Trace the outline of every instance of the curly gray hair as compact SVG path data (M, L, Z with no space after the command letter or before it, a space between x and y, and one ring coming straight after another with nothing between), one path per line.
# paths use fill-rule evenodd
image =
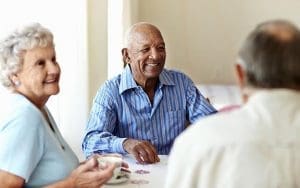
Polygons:
M46 28L42 26L38 23L34 23L27 25L17 29L10 35L0 42L0 81L2 85L9 88L14 85L10 78L13 75L17 73L22 69L24 53L28 50L38 47L45 47L50 45L54 45L53 38L53 34Z

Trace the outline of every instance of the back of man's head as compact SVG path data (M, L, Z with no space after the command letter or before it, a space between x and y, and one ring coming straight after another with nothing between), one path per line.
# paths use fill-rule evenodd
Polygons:
M300 32L298 28L290 22L282 20L275 20L271 21L265 22L256 27L249 35L239 52L239 56L242 63L241 64L246 73L246 84L253 87L260 88L283 88L300 89Z

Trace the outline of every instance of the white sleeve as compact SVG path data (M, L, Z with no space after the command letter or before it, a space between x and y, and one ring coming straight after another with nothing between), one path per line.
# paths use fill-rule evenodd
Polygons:
M184 138L178 137L175 142L170 154L168 162L168 166L167 177L166 181L165 188L188 187L198 187L197 182L198 178L194 177L198 175L198 170L200 169L197 169L198 165L193 163L197 161L194 161L190 159L193 155L189 149L189 148L186 143Z

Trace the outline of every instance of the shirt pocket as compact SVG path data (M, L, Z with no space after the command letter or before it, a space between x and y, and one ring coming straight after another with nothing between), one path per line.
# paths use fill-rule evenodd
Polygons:
M167 123L166 124L168 125L167 128L169 130L165 130L171 135L171 139L173 139L177 136L184 130L185 126L186 119L185 110L176 110L174 111L168 111L167 114L167 120L166 118Z

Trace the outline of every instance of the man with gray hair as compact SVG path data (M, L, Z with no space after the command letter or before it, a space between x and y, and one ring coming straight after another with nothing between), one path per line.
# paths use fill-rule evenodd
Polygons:
M115 152L123 154L132 154L138 162L145 163L154 163L159 161L158 154L168 154L175 138L186 128L186 122L194 122L198 119L207 115L217 112L200 93L190 78L181 72L172 70L168 70L164 68L166 57L165 43L161 33L158 28L148 23L142 22L133 25L127 33L126 41L126 45L122 50L123 59L126 64L124 71L119 75L112 79L107 81L100 89L96 95L89 119L83 144L83 150L86 156L96 153L106 153Z
M235 69L245 104L240 109L227 113L220 113L198 122L196 126L192 126L176 139L175 143L170 155L166 184L166 188L182 187L205 188L219 187L242 188L272 188L276 187L293 188L300 187L300 82L300 30L291 23L283 20L272 20L258 25L250 34L240 50L238 59Z

